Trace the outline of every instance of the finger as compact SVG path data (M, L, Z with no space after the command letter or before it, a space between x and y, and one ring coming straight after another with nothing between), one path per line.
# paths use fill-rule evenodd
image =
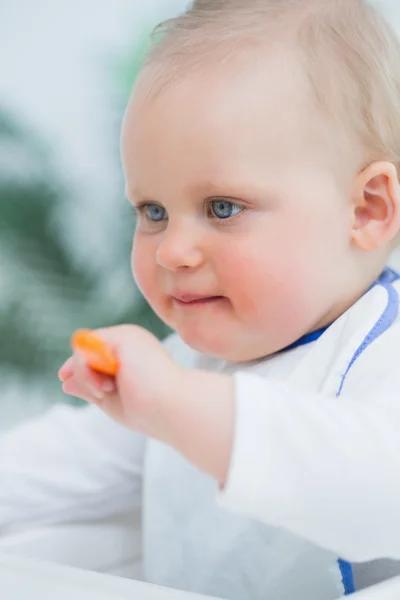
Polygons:
M118 387L116 381L116 379L112 377L103 376L103 380L101 385L101 389L104 393L109 394L114 394L118 391Z
M111 394L117 391L117 386L115 378L110 376L104 375L89 368L91 375L91 380L96 390L100 391L106 394Z
M58 373L58 378L59 378L61 382L63 382L68 379L72 376L74 371L73 368L74 363L73 358L74 357L70 357L62 366L59 370Z
M72 377L63 383L62 390L68 395L76 397L98 407L108 416L113 419L122 423L124 422L123 417L123 411L118 396L115 394L104 394L98 391L95 395L88 393L86 388L82 385L73 377Z
M78 352L75 356L74 369L74 373L78 381L87 386L91 393L101 392L108 393L112 393L116 391L117 387L115 378L98 372L88 366L80 354Z
M87 394L95 396L102 392L101 391L98 379L92 369L89 367L87 365L79 354L74 354L74 378L79 384L81 389L86 390Z
M62 384L62 389L65 394L79 398L89 403L94 404L99 404L103 398L101 392L96 392L96 394L92 394L88 391L87 387L83 385L73 377L71 377Z

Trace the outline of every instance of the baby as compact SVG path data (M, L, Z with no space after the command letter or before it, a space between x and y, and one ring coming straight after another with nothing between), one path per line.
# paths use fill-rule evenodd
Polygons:
M400 558L400 416L398 355L400 350L399 275L385 266L400 229L400 45L388 24L363 0L198 0L184 15L166 23L137 81L124 120L121 144L127 195L137 215L131 265L137 283L155 312L177 333L161 344L148 332L133 325L104 329L98 333L115 348L121 367L115 380L93 372L74 355L59 371L64 391L96 405L83 410L61 407L7 435L0 442L0 530L23 522L38 523L100 517L143 505L144 575L148 581L234 600L334 599L355 589L351 564L379 557Z

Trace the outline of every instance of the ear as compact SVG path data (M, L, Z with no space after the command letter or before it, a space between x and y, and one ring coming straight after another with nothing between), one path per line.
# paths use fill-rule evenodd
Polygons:
M352 240L360 249L368 251L377 249L391 242L400 229L400 186L396 168L393 163L384 161L371 164L357 175L355 191L353 197L354 215L352 231Z

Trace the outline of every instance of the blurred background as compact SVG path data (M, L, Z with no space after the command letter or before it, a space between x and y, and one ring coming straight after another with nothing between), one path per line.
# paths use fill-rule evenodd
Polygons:
M108 1L88 0L0 0L0 190L0 430L36 414L54 402L74 402L60 393L57 370L69 354L69 337L77 327L94 327L126 322L141 323L162 339L168 330L154 315L140 295L132 280L129 261L134 221L133 213L124 197L124 188L119 153L119 132L124 109L151 31L158 22L183 10L188 2L184 0L120 0Z
M56 373L69 354L69 337L77 327L94 327L126 322L140 323L162 338L168 332L150 310L133 283L129 266L131 240L134 226L133 215L125 198L119 152L119 133L124 107L147 44L148 34L159 21L175 15L186 7L187 0L68 0L0 0L0 384L0 430L36 414L54 402L74 402L62 395ZM376 0L400 26L400 5L398 0Z

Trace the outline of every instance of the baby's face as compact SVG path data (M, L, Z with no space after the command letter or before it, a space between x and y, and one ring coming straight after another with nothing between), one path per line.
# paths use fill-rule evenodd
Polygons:
M290 66L276 59L263 67L264 77L260 77L256 68L204 80L199 74L173 87L147 102L139 91L132 99L125 118L122 146L128 198L139 211L132 255L132 268L139 287L157 314L176 331L187 344L200 352L234 361L248 361L268 355L284 347L309 331L329 323L341 313L340 297L346 265L349 259L351 215L346 186L340 187L319 120L310 115L310 101L294 76L289 77Z

